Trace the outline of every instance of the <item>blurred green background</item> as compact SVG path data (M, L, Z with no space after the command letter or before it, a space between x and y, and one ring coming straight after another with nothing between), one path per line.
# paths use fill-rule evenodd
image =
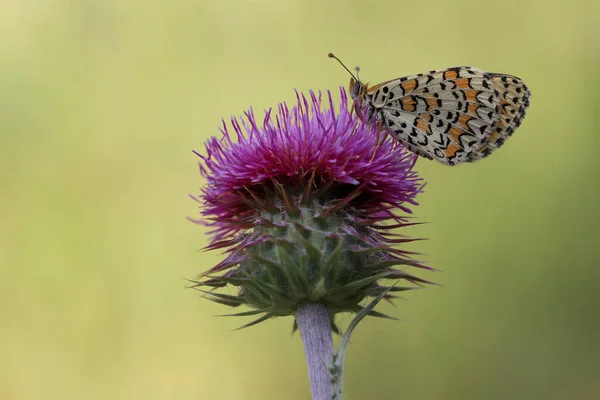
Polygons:
M375 82L438 68L464 64L523 77L532 90L532 103L523 125L505 147L483 162L451 168L422 159L417 166L428 185L414 214L429 224L404 232L431 239L411 247L427 254L427 262L445 272L420 274L445 286L408 294L395 308L386 304L378 308L406 322L368 320L357 329L347 360L346 399L596 399L600 374L599 217L600 7L596 1L437 1L419 2L371 1L190 1L152 2L137 0L73 1L5 1L0 1L0 302L0 399L308 399L309 387L299 335L290 337L291 319L277 319L243 331L231 331L248 320L212 317L230 311L184 288L185 280L219 262L220 254L195 251L208 243L203 229L184 219L199 212L187 193L197 194L202 183L192 149L203 151L204 140L218 133L220 118L240 114L251 105L258 111L295 98L293 90L334 89L348 81L348 74L325 54L332 50L350 66L360 64L364 80Z

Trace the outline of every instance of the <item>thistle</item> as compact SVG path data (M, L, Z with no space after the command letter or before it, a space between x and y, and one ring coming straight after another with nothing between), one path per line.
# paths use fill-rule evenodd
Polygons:
M207 249L224 249L225 259L196 278L193 285L213 301L234 307L245 305L251 309L230 315L258 317L243 327L251 326L278 316L294 316L294 329L299 328L305 347L314 398L334 398L330 388L314 379L333 381L337 373L334 364L323 360L333 355L331 332L341 333L334 316L342 311L382 317L386 316L363 304L370 298L394 298L393 293L414 289L426 281L406 271L409 267L431 269L410 258L414 253L395 247L415 240L395 233L394 229L413 225L408 218L423 183L413 169L417 157L390 139L376 146L377 128L362 121L348 111L348 97L342 88L339 112L335 111L333 96L328 92L325 99L328 104L324 108L321 94L297 95L297 104L290 110L286 104L280 104L276 113L269 109L260 125L251 109L242 119L232 118L230 126L223 121L222 138L212 138L207 142L205 155L196 153L200 158L200 171L206 182L197 201L202 205L201 218L192 221L209 226L212 239ZM238 287L236 295L220 293L217 289L228 285Z

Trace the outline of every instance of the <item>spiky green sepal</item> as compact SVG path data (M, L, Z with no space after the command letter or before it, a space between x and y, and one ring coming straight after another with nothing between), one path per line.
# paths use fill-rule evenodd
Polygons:
M239 287L239 294L233 295L202 290L210 300L233 307L246 304L255 310L236 315L263 315L245 326L250 326L276 316L294 315L299 306L305 302L319 303L327 306L334 331L338 331L333 318L338 312L359 312L363 309L360 304L366 297L376 297L385 292L385 298L391 298L390 287L379 284L382 279L403 279L412 283L430 283L406 273L397 267L424 267L408 258L405 253L391 247L392 239L386 239L374 226L374 221L365 213L347 206L350 201L360 194L359 190L349 194L340 200L324 200L324 192L310 193L308 189L301 190L275 185L275 189L260 199L251 195L247 199L255 208L263 210L261 217L254 221L253 227L229 242L213 244L210 248L231 247L231 252L225 261L200 276L193 287L211 287L215 288L231 285ZM414 289L416 286L402 287L395 286L393 292ZM373 316L387 317L371 309L368 314ZM228 271L220 276L214 275L224 270Z

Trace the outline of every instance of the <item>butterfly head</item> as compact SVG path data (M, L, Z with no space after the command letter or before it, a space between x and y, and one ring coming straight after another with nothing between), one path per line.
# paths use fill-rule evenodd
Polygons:
M350 71L333 53L329 53L328 56L338 61L342 66L351 76L349 88L352 99L356 102L352 106L353 111L357 104L362 107L365 95L367 94L368 89L368 85L360 81L359 76L360 67L355 67L355 74Z
M350 92L351 96L353 100L361 101L367 92L368 90L368 84L365 84L359 80L352 77L350 80L350 86L349 84Z

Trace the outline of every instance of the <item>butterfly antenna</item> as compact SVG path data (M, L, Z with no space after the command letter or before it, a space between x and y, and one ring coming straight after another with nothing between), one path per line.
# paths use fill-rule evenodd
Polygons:
M357 67L355 68L357 73L356 75L351 72L339 58L332 53L328 53L328 57L332 58L338 61L343 68L358 82L360 82L358 78L358 74L359 68Z

